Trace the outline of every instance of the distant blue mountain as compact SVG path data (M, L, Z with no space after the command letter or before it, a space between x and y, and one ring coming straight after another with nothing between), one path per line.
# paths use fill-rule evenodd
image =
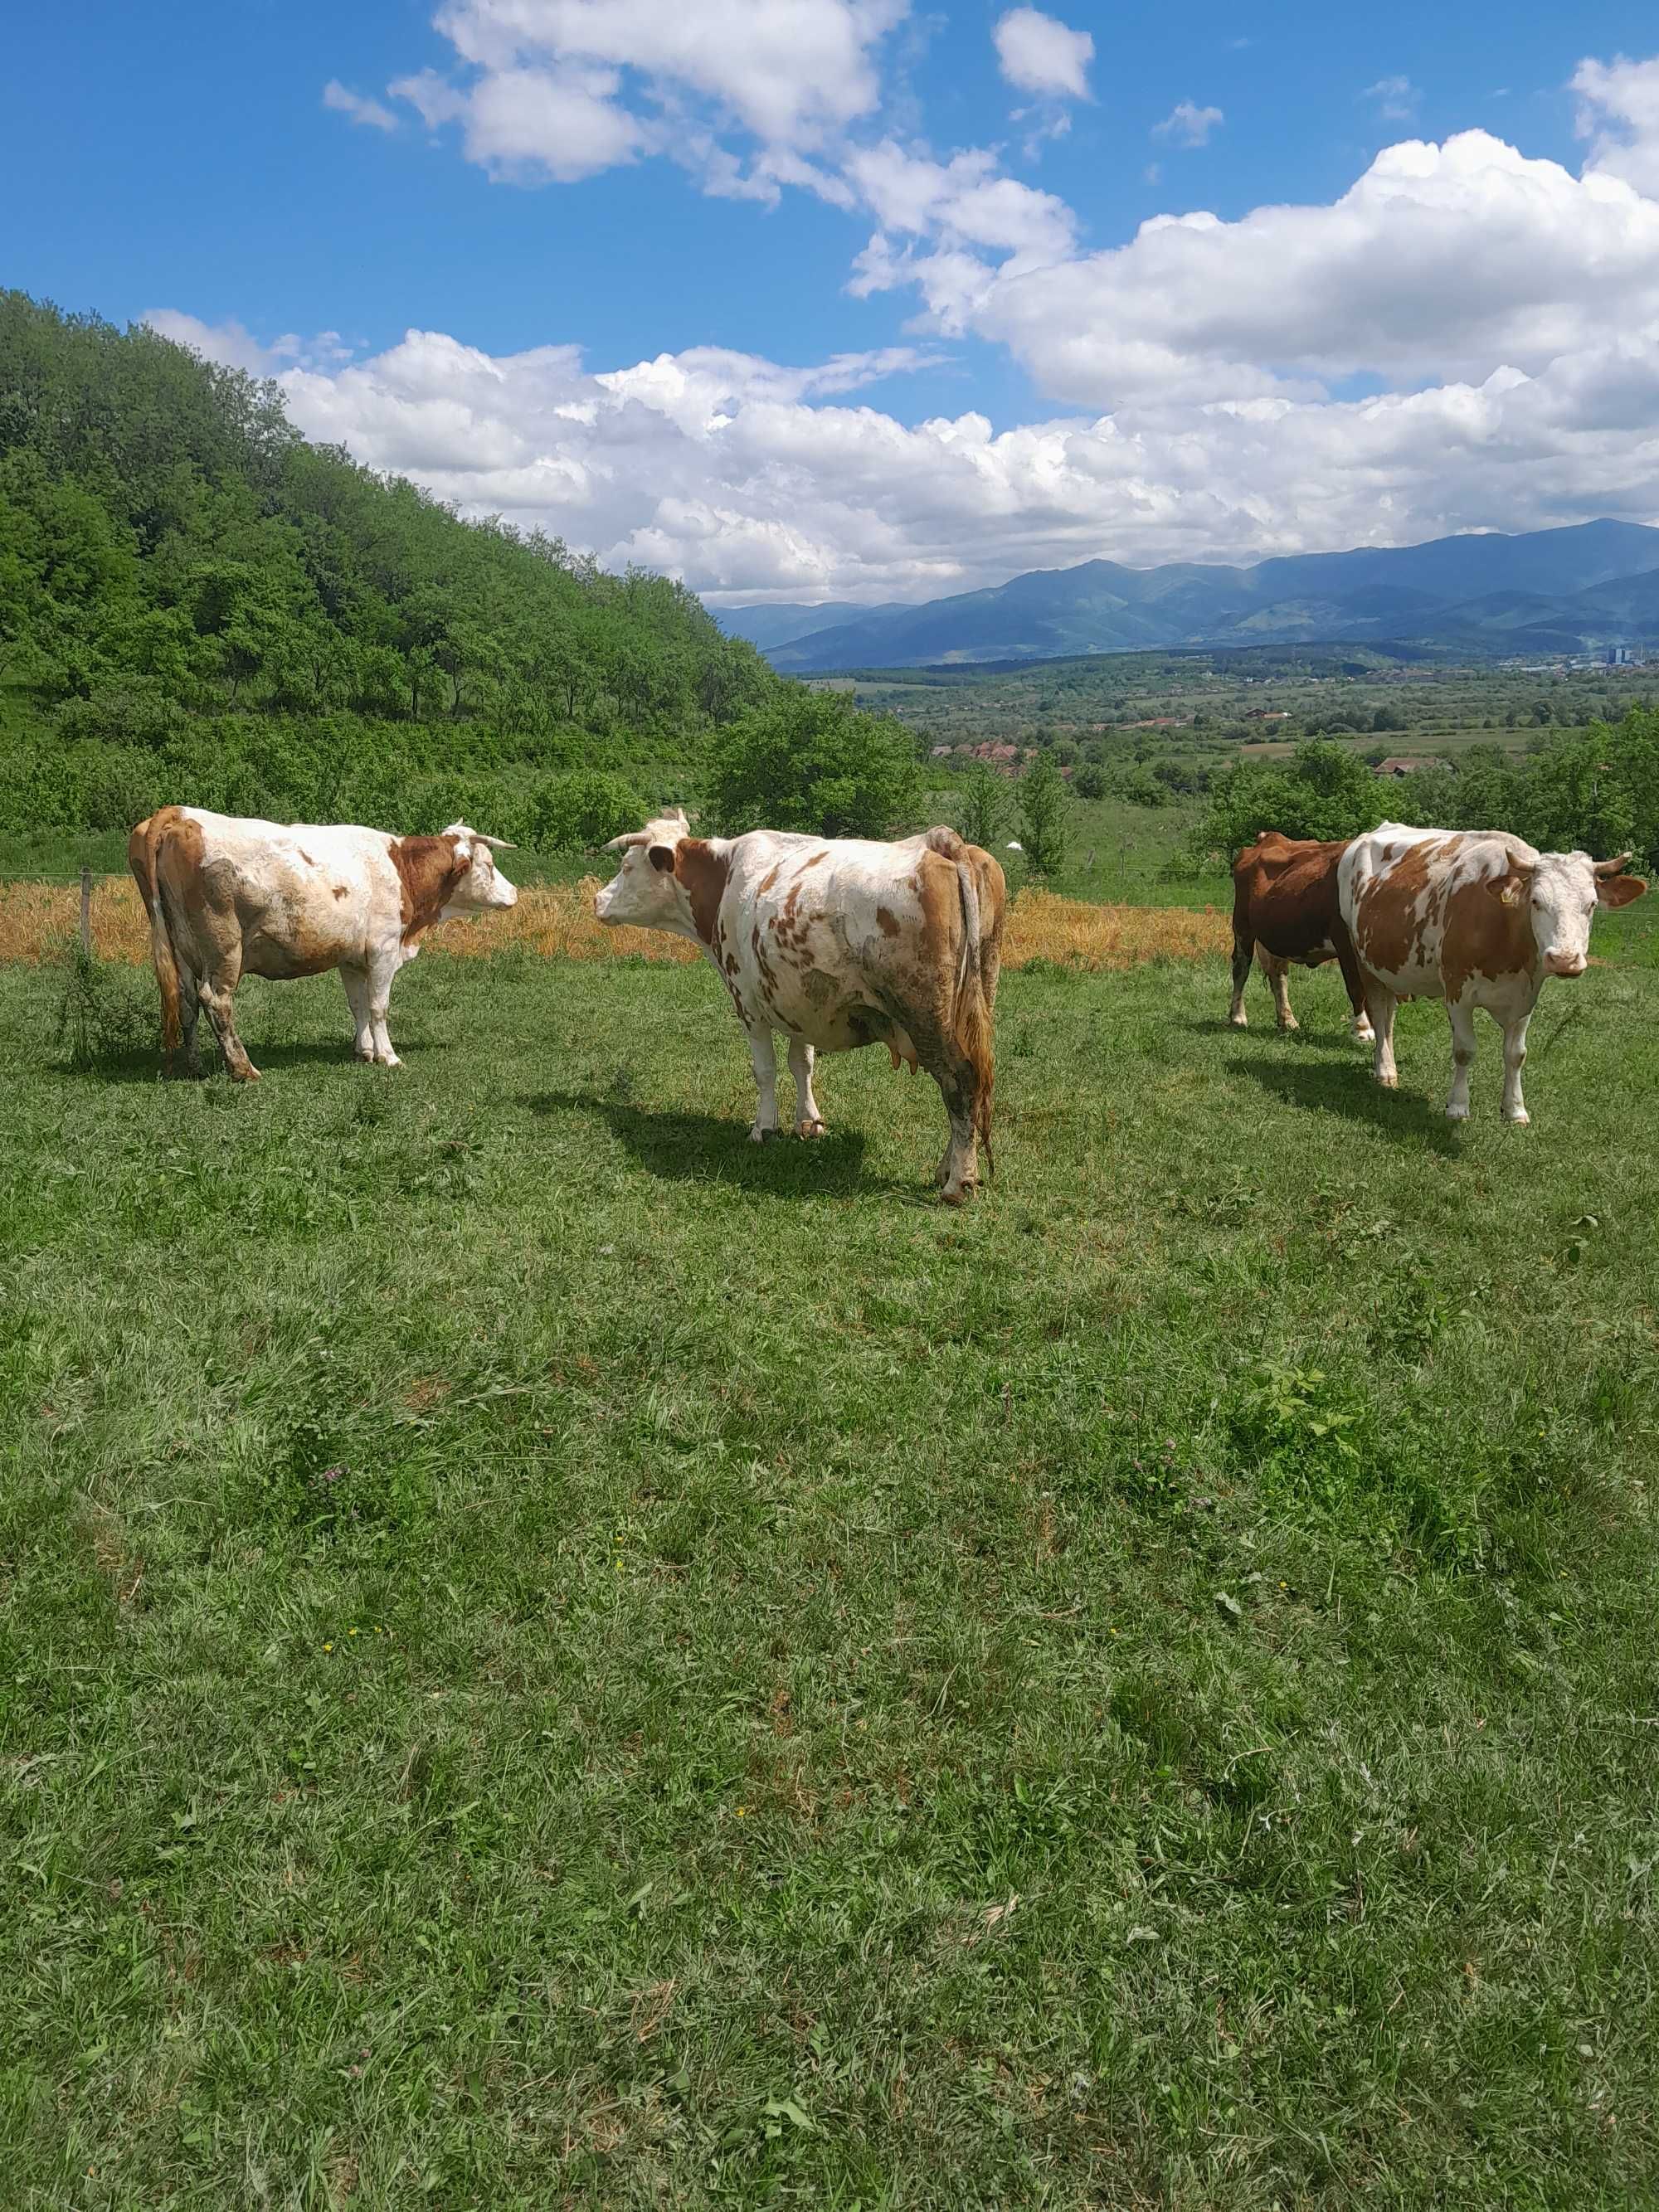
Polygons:
M791 603L708 610L726 635L744 638L765 651L784 645L815 631L835 625L909 611L907 603L890 602L876 605L830 602L820 605Z
M1462 535L1407 547L1277 557L1245 568L1182 563L1139 570L1104 560L1020 575L999 586L910 606L856 609L837 606L726 610L721 625L758 643L780 669L796 673L1013 659L1176 647L1236 647L1352 641L1441 647L1481 657L1594 649L1603 643L1659 641L1659 528L1606 520L1530 533Z

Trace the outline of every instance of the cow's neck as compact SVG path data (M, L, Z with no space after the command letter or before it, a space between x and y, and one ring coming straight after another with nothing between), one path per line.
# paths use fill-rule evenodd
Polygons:
M718 932L719 914L729 878L731 863L729 849L720 841L684 838L676 848L674 872L678 882L687 893L694 939L712 954Z
M414 946L422 933L442 919L448 898L463 872L458 863L453 839L447 836L410 837L392 841L388 850L399 878L401 933L405 945Z

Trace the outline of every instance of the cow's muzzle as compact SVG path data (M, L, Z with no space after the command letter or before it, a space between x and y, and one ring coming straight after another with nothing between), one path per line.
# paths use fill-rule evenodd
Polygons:
M1547 973L1551 975L1571 979L1582 975L1588 965L1587 957L1582 954L1553 954L1547 957L1545 964Z

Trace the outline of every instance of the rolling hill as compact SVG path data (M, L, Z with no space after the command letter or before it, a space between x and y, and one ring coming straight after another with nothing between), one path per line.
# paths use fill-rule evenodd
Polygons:
M1246 568L1181 563L1140 570L1100 559L1061 570L1029 572L997 586L905 608L726 610L722 626L753 638L777 667L793 673L1033 658L1152 648L1358 641L1436 646L1482 658L1595 650L1602 644L1659 641L1659 528L1606 520L1531 533L1462 535L1407 547L1276 557ZM781 618L769 636L738 627L740 617ZM805 616L810 624L785 638L781 628Z

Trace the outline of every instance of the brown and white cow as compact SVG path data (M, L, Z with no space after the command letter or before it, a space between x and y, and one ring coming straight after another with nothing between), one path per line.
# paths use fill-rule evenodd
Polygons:
M1647 884L1625 873L1631 854L1597 863L1583 852L1543 854L1507 832L1451 832L1386 823L1352 842L1340 867L1341 908L1360 960L1376 1035L1374 1073L1386 1088L1398 1083L1391 1037L1396 1006L1402 998L1443 999L1452 1030L1454 1069L1446 1112L1454 1120L1468 1116L1470 1071L1475 1054L1474 1012L1484 1007L1504 1030L1503 1116L1513 1123L1528 1121L1521 1084L1528 1025L1544 982L1550 976L1577 978L1587 967L1590 924L1598 906L1617 908L1642 896Z
M951 1132L939 1176L947 1201L963 1201L977 1184L977 1140L989 1144L994 1066L993 1021L1006 898L1004 872L991 855L940 828L899 842L837 840L760 830L731 840L696 838L678 809L610 845L623 855L618 874L595 898L601 923L660 928L698 944L720 973L748 1037L759 1097L751 1141L775 1137L778 1128L775 1031L787 1036L799 1136L820 1137L824 1127L812 1089L816 1054L884 1043L895 1060L925 1068L939 1085Z
M182 1043L191 1073L200 1073L195 1036L199 1011L205 1007L219 1040L228 1073L239 1082L258 1079L233 1022L233 998L243 973L288 980L339 969L352 1016L358 1059L399 1066L387 1032L388 994L398 969L417 955L422 933L442 919L516 903L517 890L495 870L493 851L510 848L458 823L437 836L401 837L356 826L285 825L168 805L137 825L129 837L129 862L149 915L153 959L161 998L164 1048L170 1055Z
M1372 1035L1358 966L1340 906L1337 870L1348 841L1295 840L1267 830L1235 860L1231 1025L1247 1027L1243 995L1254 952L1273 992L1278 1028L1283 1031L1298 1028L1289 1003L1287 976L1291 963L1314 968L1335 958L1340 963L1352 1006L1355 1036L1370 1042Z

